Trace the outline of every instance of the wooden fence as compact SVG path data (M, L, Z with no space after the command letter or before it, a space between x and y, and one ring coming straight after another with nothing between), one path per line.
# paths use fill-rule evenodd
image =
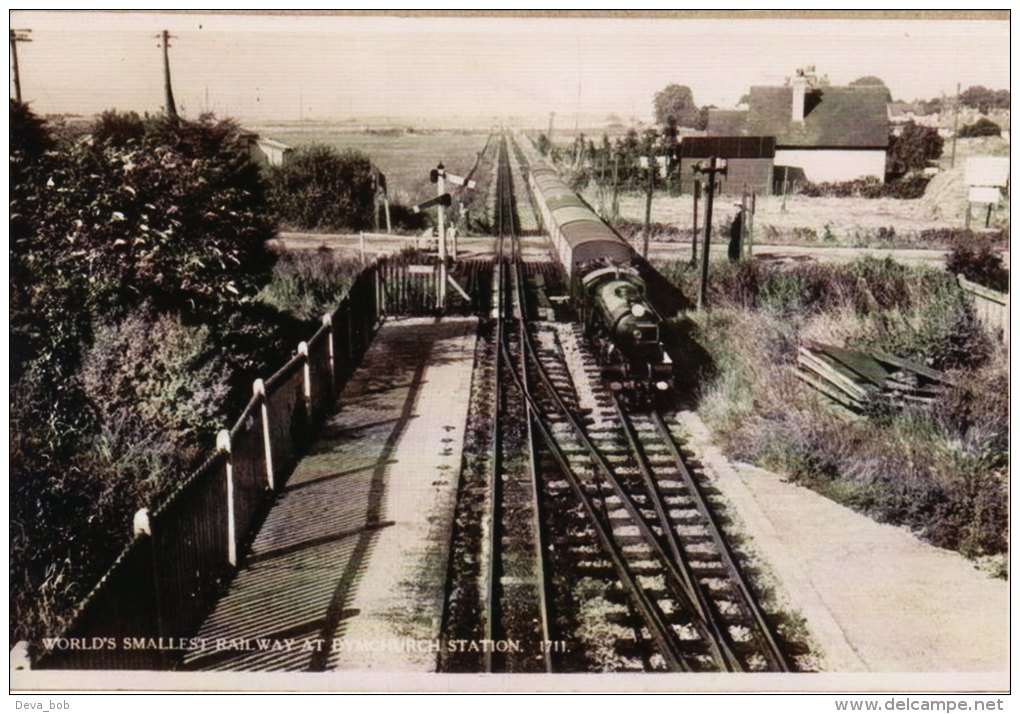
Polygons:
M957 278L959 286L972 298L978 320L1005 345L1009 347L1009 293L1001 293L968 280L962 275L958 275Z
M373 261L357 278L338 308L323 318L323 324L307 342L301 342L293 358L266 380L254 380L253 396L232 428L219 433L216 451L165 500L150 511L142 508L135 516L133 537L109 570L77 608L70 625L60 637L28 647L34 668L87 669L163 669L172 665L229 582L257 526L311 440L315 428L327 418L342 387L366 351L385 315L436 310L432 298L437 271L430 267L416 270L405 256Z

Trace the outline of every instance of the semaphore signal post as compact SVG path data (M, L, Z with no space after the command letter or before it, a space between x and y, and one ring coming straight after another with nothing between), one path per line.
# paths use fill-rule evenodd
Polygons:
M445 216L445 208L452 206L452 197L446 190L446 181L458 186L468 189L473 189L476 185L474 180L453 174L447 172L441 161L435 169L430 170L430 181L437 185L437 196L412 207L415 213L419 213L424 209L436 206L438 211L438 250L440 265L440 278L437 285L437 305L441 312L445 307L447 282L451 283L461 294L466 295L465 291L448 274ZM456 232L454 236L452 251L452 259L457 260Z

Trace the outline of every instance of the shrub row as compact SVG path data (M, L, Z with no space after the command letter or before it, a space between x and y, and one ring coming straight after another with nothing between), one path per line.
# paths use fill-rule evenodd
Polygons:
M799 188L799 194L810 197L871 198L917 199L923 196L930 178L922 175L913 175L885 183L874 177L869 177L843 182L802 183Z

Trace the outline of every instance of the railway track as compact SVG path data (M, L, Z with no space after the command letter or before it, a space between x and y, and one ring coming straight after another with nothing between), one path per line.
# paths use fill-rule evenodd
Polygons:
M568 671L602 669L677 671L790 671L792 665L769 621L760 608L714 516L712 507L660 412L633 410L608 391L576 325L547 321L539 306L543 282L520 258L510 157L506 138L498 145L496 215L500 238L494 275L494 315L490 396L489 477L485 513L482 617L485 640L523 642L518 651L485 653L484 671Z

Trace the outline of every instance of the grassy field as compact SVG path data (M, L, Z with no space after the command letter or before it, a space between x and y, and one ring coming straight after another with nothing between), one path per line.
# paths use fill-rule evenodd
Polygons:
M305 128L290 125L254 127L266 136L295 147L317 144L329 145L341 150L356 149L365 153L386 175L391 199L399 203L412 204L435 195L435 188L429 181L429 172L441 161L453 174L464 175L470 171L486 143L488 131L480 129L457 131L423 131L400 128L360 131L352 131L339 125L314 124Z

